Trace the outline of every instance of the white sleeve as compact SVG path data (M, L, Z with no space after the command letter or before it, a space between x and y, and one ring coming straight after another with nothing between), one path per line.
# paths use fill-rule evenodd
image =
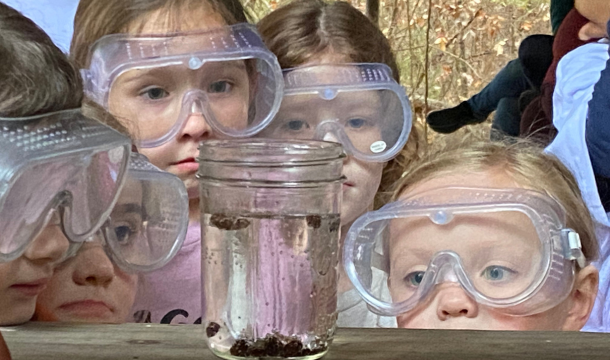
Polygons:
M594 87L608 59L608 42L601 42L584 45L565 55L558 64L556 75L556 84L553 97L553 123L559 132L553 142L547 147L546 151L558 157L571 171L575 177L587 206L593 217L596 224L596 232L600 250L599 259L594 264L599 271L600 275L597 299L590 317L582 331L593 331L610 332L610 299L608 295L610 284L610 221L601 203L585 139L585 130L588 111L588 103L591 99Z
M553 123L559 132L553 142L547 147L546 151L558 157L572 172L576 178L585 201L596 222L603 224L610 225L607 215L604 210L600 200L585 139L585 131L588 109L588 103L592 97L594 85L598 81L608 59L608 43L591 43L580 47L565 55L559 63L556 74L556 84L553 96Z

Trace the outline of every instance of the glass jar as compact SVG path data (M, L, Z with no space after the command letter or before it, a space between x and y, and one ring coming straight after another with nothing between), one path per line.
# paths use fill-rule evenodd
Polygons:
M226 359L257 358L289 358L318 359L327 352L335 331L337 314L337 281L342 183L343 150L339 144L319 141L293 141L262 139L212 140L201 143L198 174L201 195L203 323L208 346L216 355Z

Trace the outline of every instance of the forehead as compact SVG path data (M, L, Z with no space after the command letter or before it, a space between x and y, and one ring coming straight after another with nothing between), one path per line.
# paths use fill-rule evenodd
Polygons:
M403 242L407 239L427 239L423 243L430 245L447 245L442 240L463 239L465 244L477 244L483 239L492 243L506 243L518 241L523 246L535 246L538 235L533 223L525 214L515 211L505 211L501 212L473 214L456 216L452 222L442 226L436 225L427 217L414 217L410 219L400 219L390 223L390 236L392 244L408 245L409 241ZM404 200L414 194L441 187L472 187L503 188L525 188L514 180L505 172L499 169L492 169L484 171L459 173L456 169L449 173L440 174L433 178L426 179L403 192L399 198ZM416 242L419 246L423 242Z
M425 179L402 191L398 199L405 199L414 194L437 188L446 187L458 187L495 188L499 189L508 188L528 188L518 183L506 172L500 169L491 169L482 171L470 172L466 169L453 169L448 172L444 172L436 174L432 177Z
M339 64L348 63L352 63L353 61L349 56L329 50L312 56L304 63L298 65L301 66L320 65Z
M207 2L203 1L195 8L184 6L172 9L162 8L142 15L133 21L128 27L126 31L131 34L161 34L179 32L187 32L201 30L203 31L227 25L226 21L222 18L221 14L216 12Z

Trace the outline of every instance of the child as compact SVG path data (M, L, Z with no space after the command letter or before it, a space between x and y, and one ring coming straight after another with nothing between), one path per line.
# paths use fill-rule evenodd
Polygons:
M394 202L363 216L354 223L347 237L344 258L349 276L374 311L380 314L397 317L399 327L410 328L472 329L485 330L580 330L587 322L597 294L598 272L590 263L596 259L598 252L593 223L573 176L556 158L543 153L542 149L525 142L511 143L480 141L467 137L431 154L408 171L398 184ZM387 287L381 297L371 293L367 281L372 273L387 274Z
M384 195L402 171L396 171L410 162L417 155L419 138L415 127L411 128L410 111L404 90L399 87L399 73L394 56L387 40L378 28L363 14L346 2L326 2L318 0L297 0L275 10L260 21L258 27L267 46L277 57L283 69L296 69L285 71L286 94L277 117L261 136L288 138L320 138L325 140L340 141L351 154L344 163L344 174L347 178L343 188L343 202L341 212L341 233L345 234L353 220L374 206L375 199L382 204ZM338 326L360 327L393 326L391 319L381 319L368 311L366 306L343 273L339 279ZM356 92L340 94L351 86L345 81L368 71L383 77L381 83L366 84ZM300 90L312 86L316 89L329 88L328 96L309 96ZM296 87L300 89L295 96L289 96ZM378 63L371 67L360 63ZM389 119L385 123L378 119Z
M47 321L122 323L132 319L131 308L134 302L138 278L135 272L158 269L169 261L177 252L184 240L188 223L188 196L180 179L173 175L157 170L141 155L133 153L127 181L107 223L103 227L94 240L83 244L75 255L64 262L57 268L47 287L38 297L35 320Z
M201 253L198 184L196 178L199 141L217 137L248 136L261 130L277 110L281 96L281 73L274 56L265 49L259 37L249 25L239 23L247 21L239 0L128 0L82 0L77 10L71 54L78 65L85 70L88 96L106 108L136 134L138 148L156 166L181 178L187 187L190 199L190 223L186 242L174 261L161 271L146 275L138 292L133 311L140 318L162 323L179 322L195 323L201 317Z
M33 314L37 297L48 284L56 264L66 253L69 243L63 233L69 234L71 241L81 242L96 231L105 219L122 184L129 154L130 140L99 123L82 116L78 110L82 99L81 81L78 72L69 62L65 56L34 23L6 5L0 3L0 57L5 63L0 70L0 81L5 84L0 91L0 120L3 134L2 141L3 154L0 160L6 170L1 181L6 185L0 194L0 219L3 236L0 240L0 325L10 325L26 322ZM97 197L95 202L89 201L84 192ZM93 133L84 133L83 128L89 129Z

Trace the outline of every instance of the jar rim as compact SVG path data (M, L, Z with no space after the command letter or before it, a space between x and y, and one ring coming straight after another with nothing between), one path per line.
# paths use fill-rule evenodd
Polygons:
M306 163L324 161L331 161L345 157L342 144L316 140L293 140L258 138L241 139L207 140L200 143L199 148L200 152L197 161L202 162L213 162L255 164L286 163Z

